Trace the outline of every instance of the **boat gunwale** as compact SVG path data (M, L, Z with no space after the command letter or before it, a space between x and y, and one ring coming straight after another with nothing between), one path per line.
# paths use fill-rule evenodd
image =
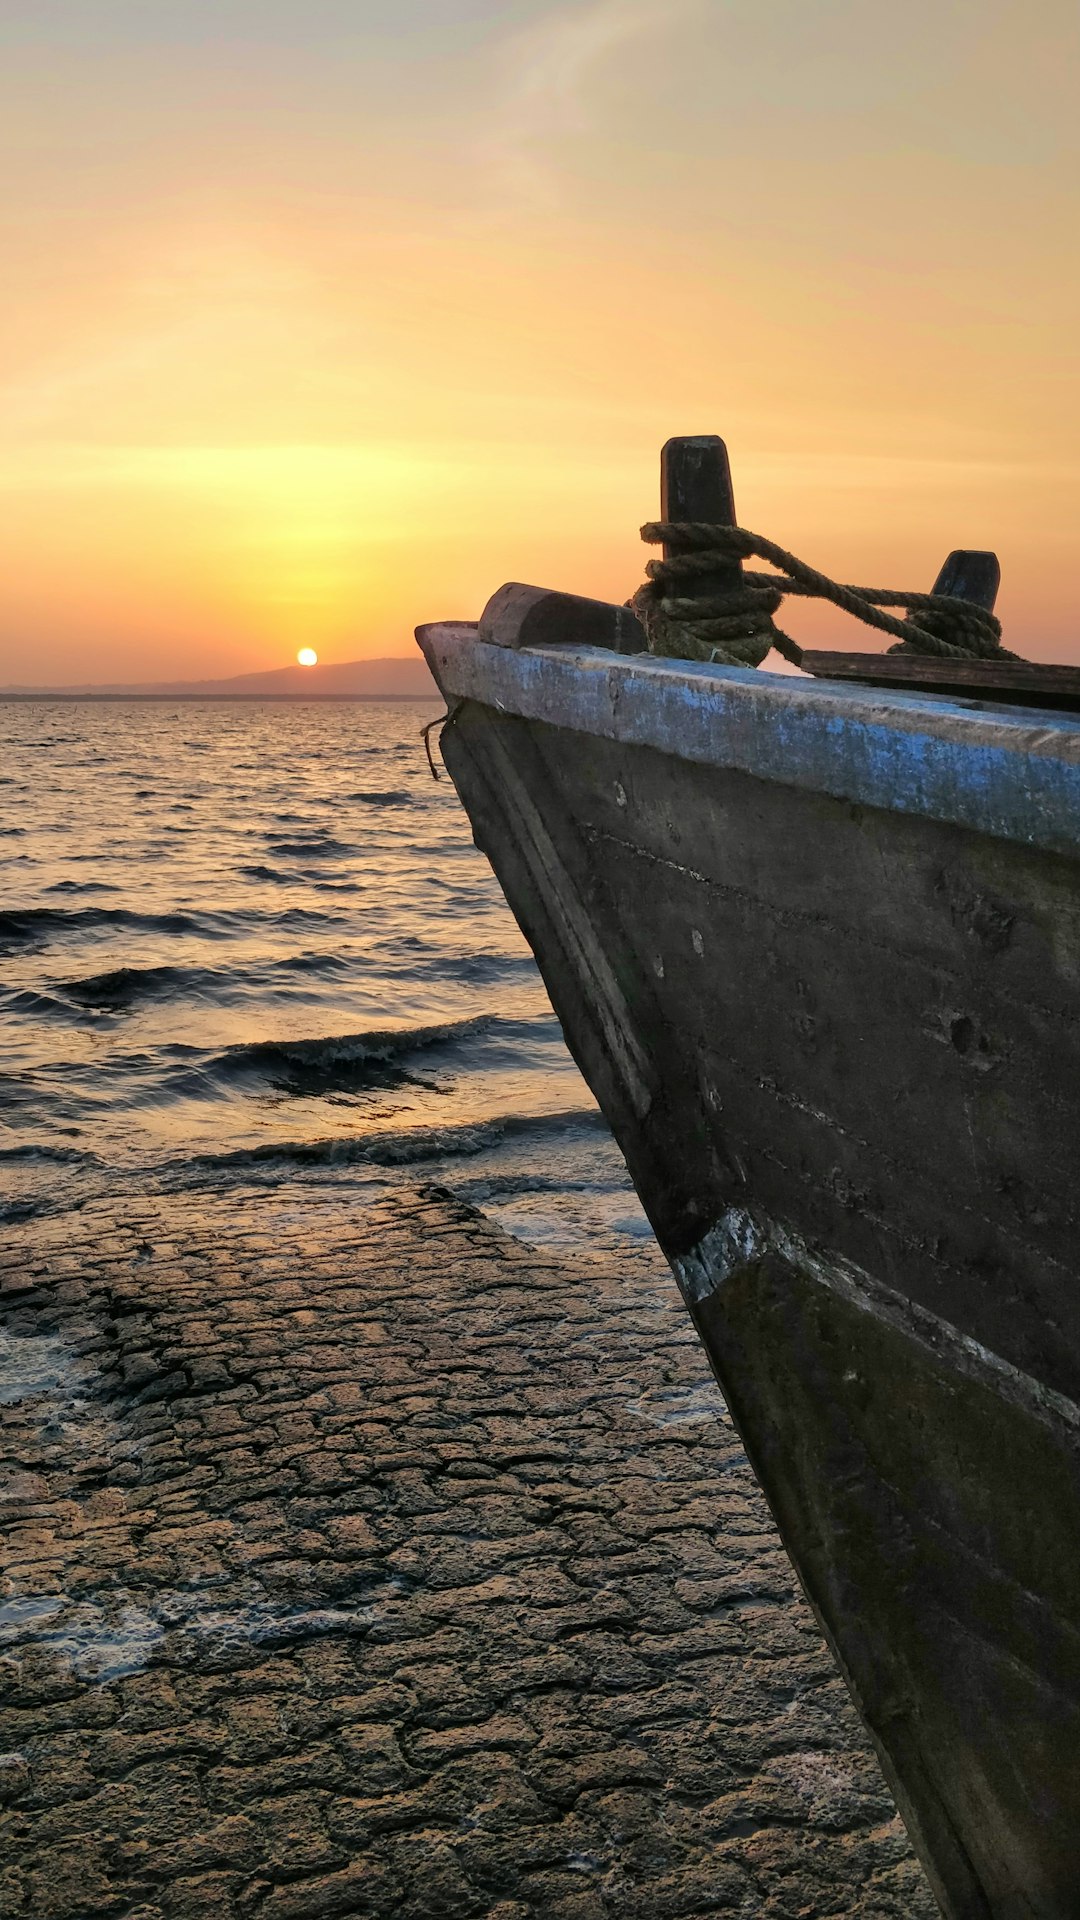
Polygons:
M447 622L418 627L416 637L448 705L467 699L508 714L725 769L847 801L918 816L1074 857L1080 852L1080 716L816 679L561 643L518 648L490 643L471 623Z

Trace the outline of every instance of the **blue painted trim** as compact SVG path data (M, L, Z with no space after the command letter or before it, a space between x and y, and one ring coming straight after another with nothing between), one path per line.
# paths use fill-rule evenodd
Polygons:
M443 624L418 630L418 639L447 702L466 697L505 712L629 744L648 746L692 762L737 769L765 779L866 804L969 827L996 837L1074 855L1080 848L1080 719L869 688L853 687L751 670L701 665L573 647L515 650L480 641L474 628Z

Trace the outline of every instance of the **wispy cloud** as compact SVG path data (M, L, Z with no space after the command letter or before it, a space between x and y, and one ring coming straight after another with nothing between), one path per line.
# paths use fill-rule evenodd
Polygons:
M541 206L555 204L560 197L558 149L567 138L587 133L601 118L620 56L641 39L662 33L669 35L700 8L701 0L596 0L551 12L501 45L496 69L496 88L478 144L478 158L490 182L503 196Z

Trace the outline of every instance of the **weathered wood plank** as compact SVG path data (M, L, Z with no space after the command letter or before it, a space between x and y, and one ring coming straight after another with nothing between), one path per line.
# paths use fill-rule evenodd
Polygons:
M701 522L725 526L737 525L729 458L725 442L716 435L678 436L667 441L661 451L661 520L673 522ZM680 598L701 599L738 589L742 575L741 563L737 559L679 584ZM671 558L674 548L664 545L664 558Z
M967 600L992 612L1000 584L1001 570L997 555L989 550L953 550L946 558L932 588L934 593Z
M816 678L832 679L885 687L1069 711L1080 711L1080 668L1011 660L961 660L901 654L846 652L804 649L802 659L803 670Z
M439 686L448 699L476 699L507 712L552 722L580 735L650 746L690 763L738 769L787 786L975 828L987 835L1074 854L1080 843L1080 722L1070 717L1048 727L1043 715L993 707L976 712L960 703L914 699L905 692L655 658L648 654L625 660L600 649L513 650L477 645L477 634L459 625L422 627L416 632Z
M630 607L513 582L502 585L486 604L478 626L479 638L486 643L508 649L561 645L594 646L630 655L648 650L644 629Z

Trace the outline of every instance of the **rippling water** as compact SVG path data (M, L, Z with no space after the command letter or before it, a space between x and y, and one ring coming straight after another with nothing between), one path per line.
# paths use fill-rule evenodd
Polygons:
M529 1238L559 1240L645 1231L619 1158L563 1043L538 974L446 777L433 783L418 733L440 709L435 701L374 704L14 703L0 706L0 1217L73 1207L101 1189L295 1178L386 1182L401 1168L446 1180Z

